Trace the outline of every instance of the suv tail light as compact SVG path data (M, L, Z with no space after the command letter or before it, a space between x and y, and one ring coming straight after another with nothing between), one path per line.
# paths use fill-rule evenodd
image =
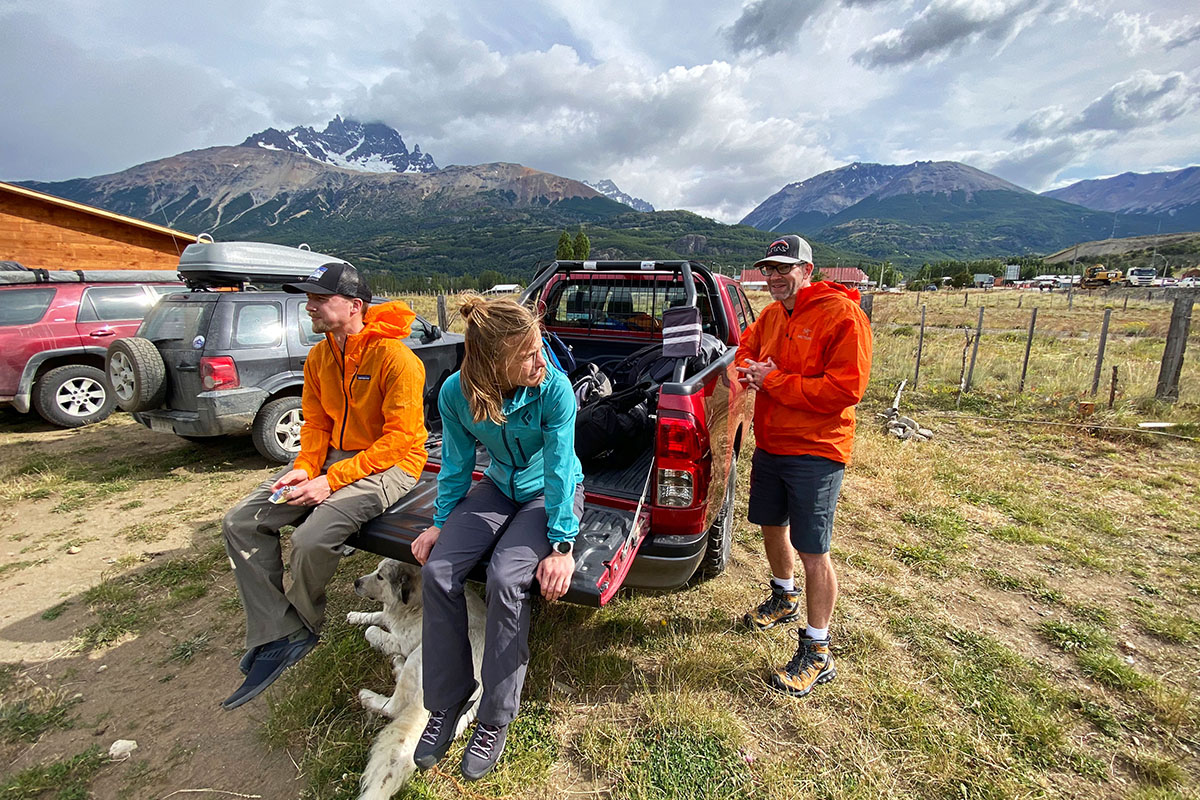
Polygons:
M203 389L207 391L233 389L241 386L236 366L232 357L226 356L218 357L202 357L200 365L201 381Z
M657 505L682 508L692 506L704 501L707 493L711 459L705 456L705 444L701 438L701 432L692 417L659 417L656 451L656 490Z

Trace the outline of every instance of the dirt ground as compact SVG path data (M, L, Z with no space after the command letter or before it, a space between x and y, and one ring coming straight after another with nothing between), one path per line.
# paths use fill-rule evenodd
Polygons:
M147 630L83 652L76 637L92 620L83 593L104 579L127 575L201 551L214 552L224 511L271 471L246 439L228 439L219 444L197 445L145 430L124 413L87 429L61 430L5 409L0 414L0 472L7 473L0 508L0 665L11 693L44 697L58 692L70 705L70 727L48 731L33 743L0 743L0 782L30 767L73 756L95 745L105 754L116 739L136 740L137 748L127 760L104 765L91 783L92 798L238 797L281 798L297 796L300 776L286 749L270 749L262 739L263 701L226 713L218 703L241 682L235 663L241 652L242 624L231 577L222 569L202 598L161 614ZM37 492L39 458L51 465L62 455L95 460L98 473L105 462L119 457L148 468L128 479L95 480L93 495L75 485L51 485Z

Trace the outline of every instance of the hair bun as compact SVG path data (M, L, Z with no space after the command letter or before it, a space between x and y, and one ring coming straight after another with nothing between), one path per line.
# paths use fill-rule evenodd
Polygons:
M464 320L468 320L472 314L486 305L486 299L480 295L475 293L465 293L461 298L459 308L459 314Z

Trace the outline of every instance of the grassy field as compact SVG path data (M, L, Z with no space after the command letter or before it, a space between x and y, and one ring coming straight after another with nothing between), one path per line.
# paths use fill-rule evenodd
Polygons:
M1089 340L1076 335L1088 322L1043 305L1046 332L1062 331L1034 348L1073 347L1017 397L1005 337L1026 310L997 305L981 344L975 392L958 400L961 294L926 299L947 337L939 349L927 337L920 387L905 394L900 407L936 433L928 442L901 442L883 435L876 418L910 370L916 337L891 332L912 324L912 295L877 297L875 374L859 413L859 436L839 506L833 552L843 590L832 628L839 678L800 701L770 692L765 679L795 649L794 629L747 633L735 621L763 596L766 574L759 531L744 521L750 459L740 460L733 559L726 575L670 594L623 593L603 610L536 604L528 683L507 752L496 773L469 787L456 780L460 741L443 768L414 779L399 798L760 798L1138 798L1142 800L1195 797L1200 793L1200 602L1200 448L1194 440L1120 430L1149 413L1181 423L1171 431L1195 437L1198 416L1194 343L1179 405L1155 406L1132 380L1115 408L1081 418L1076 404L1090 386ZM321 645L267 694L261 746L295 760L307 799L354 798L368 747L382 723L357 705L358 688L390 691L390 668L344 620L345 611L364 608L349 584L374 566L375 557L362 552L344 560L330 589L330 621ZM71 602L78 649L93 653L143 634L169 608L185 619L211 617L214 641L232 640L241 622L219 547L219 511L187 520L196 530L189 553L145 567L115 565L109 577ZM185 444L167 455L78 466L69 459L30 458L0 468L1 501L71 509L107 501L136 514L134 494L181 459L180 474L198 473L214 451ZM109 768L99 753L82 744L68 757L0 778L0 798L162 796L96 790ZM17 667L0 668L0 742L23 748L75 721L71 694L18 692ZM182 629L160 659L182 683L214 649L207 638ZM1145 323L1145 360L1154 361L1164 306L1131 304L1129 323ZM973 329L977 304L1002 298L972 292L964 315ZM232 480L252 455L229 462L212 479ZM122 522L130 541L155 534ZM1072 314L1102 314L1077 302Z

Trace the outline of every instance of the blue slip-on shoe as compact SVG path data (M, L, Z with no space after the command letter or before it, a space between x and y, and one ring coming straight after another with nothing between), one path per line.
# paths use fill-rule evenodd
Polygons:
M236 708L257 696L269 686L289 667L301 660L319 642L318 637L306 630L304 636L294 641L285 637L262 646L252 660L244 683L231 695L220 704L228 711Z
M243 675L248 675L251 667L257 655L265 645L256 645L245 652L239 663L239 669Z

